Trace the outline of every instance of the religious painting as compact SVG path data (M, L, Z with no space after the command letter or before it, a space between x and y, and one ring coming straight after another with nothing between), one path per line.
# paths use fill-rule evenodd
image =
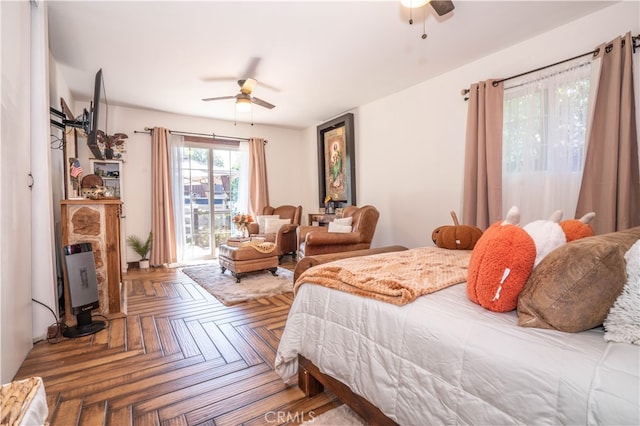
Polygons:
M330 203L331 207L342 207L356 204L355 189L355 158L354 143L353 114L349 113L318 126L318 161L319 183L319 205L322 207Z

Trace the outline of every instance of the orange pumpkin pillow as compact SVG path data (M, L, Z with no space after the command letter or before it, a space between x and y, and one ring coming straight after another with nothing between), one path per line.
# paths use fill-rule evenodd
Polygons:
M587 237L594 236L594 231L590 224L595 216L595 212L586 213L581 219L571 219L560 222L560 226L564 232L566 237L566 241L568 242Z
M482 230L476 226L470 225L461 225L454 210L450 212L454 223L454 225L447 225L438 227L432 231L432 241L440 248L464 250L472 250L482 234Z
M474 302L492 311L499 312L507 312L516 309L518 297L532 270L536 256L536 246L531 236L518 225L520 216L518 208L513 207L509 212L505 221L496 223L484 232L478 241L472 253L469 266L467 282L467 296Z

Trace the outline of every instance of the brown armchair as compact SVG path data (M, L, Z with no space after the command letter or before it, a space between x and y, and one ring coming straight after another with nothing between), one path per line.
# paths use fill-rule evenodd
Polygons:
M258 222L250 223L247 227L250 236L254 237L256 236L265 238L265 241L276 243L276 252L280 261L287 254L291 254L295 257L297 246L297 235L296 231L300 224L302 213L302 206L283 205L275 208L270 206L264 206L262 215L277 215L282 219L289 219L291 223L281 226L276 233L260 234Z
M375 207L371 206L355 207L357 206L349 206L344 209L343 217L352 217L352 232L344 233L328 232L328 227L306 226L302 226L298 228L298 260L302 259L306 256L351 251L356 250L369 249L373 238L379 217L379 212Z

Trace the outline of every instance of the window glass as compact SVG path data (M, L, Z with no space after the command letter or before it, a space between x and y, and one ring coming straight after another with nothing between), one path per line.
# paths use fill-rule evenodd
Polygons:
M591 60L587 58L554 67L510 83L505 87L503 125L503 211L507 212L512 205L520 206L521 223L525 224L533 220L547 218L556 210L562 210L565 218L574 218L584 162L589 103Z

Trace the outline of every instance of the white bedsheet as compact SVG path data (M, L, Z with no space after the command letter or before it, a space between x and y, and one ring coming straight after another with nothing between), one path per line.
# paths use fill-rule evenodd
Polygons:
M401 307L306 283L301 286L294 300L275 360L275 371L287 382L295 382L297 371L297 355L301 354L314 363L324 373L336 378L381 409L388 417L403 425L470 424L476 425L521 424L606 424L611 425L640 424L640 346L605 342L600 328L576 334L518 327L516 313L492 313L467 300L464 283L419 298L412 303Z

